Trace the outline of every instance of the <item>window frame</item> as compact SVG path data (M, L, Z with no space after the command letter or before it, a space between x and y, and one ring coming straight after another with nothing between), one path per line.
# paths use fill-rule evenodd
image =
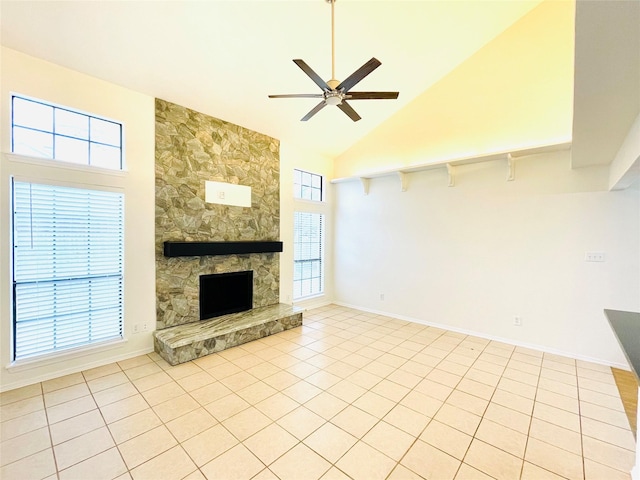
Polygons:
M10 95L10 148L11 154L28 158L41 159L48 162L56 162L81 167L118 172L125 171L124 123L106 117L93 114L80 110L21 94L13 92ZM51 129L42 129L27 125L16 123L15 100L31 102L51 109ZM51 155L32 155L27 153L16 151L15 128L45 134L51 136ZM59 133L56 129L56 110L87 118L87 131L86 138L69 134ZM56 158L56 139L63 139L86 143L86 162L76 162L63 158ZM107 166L95 165L91 163L92 157L92 146L114 148L118 150L118 169ZM117 143L110 143L96 140L92 138L92 120L112 124L118 128Z
M326 200L326 184L324 175L300 168L293 168L293 181L292 181L294 201L293 222L293 252L292 295L293 302L303 301L324 295L326 291L326 259L327 249L326 244L327 226L329 215L328 206ZM320 257L316 259L308 259L296 260L296 250L299 246L296 241L297 231L297 218L298 214L320 215L319 226L319 242ZM297 278L297 263L317 260L320 264L320 271L318 275L307 278ZM319 278L319 290L308 293L302 293L302 282L310 279L313 283L313 278ZM297 177L305 177L309 180L305 184L297 181ZM306 196L298 195L306 187L310 193ZM299 287L301 295L296 297L296 291ZM318 193L314 198L313 191Z
M126 317L125 312L125 223L126 210L125 205L125 193L123 188L102 185L65 182L14 174L9 176L11 183L10 189L11 195L9 222L10 245L11 251L9 257L10 268L11 308L11 350L10 355L12 368L36 363L43 360L59 360L84 351L95 351L112 348L118 344L126 341L125 336ZM120 218L121 235L120 240L121 248L120 271L120 296L119 300L120 318L119 335L91 342L77 344L67 348L55 349L38 354L17 357L16 346L17 339L16 316L16 295L15 256L14 251L16 239L14 237L15 228L14 182L88 191L106 192L120 195L120 203L122 207Z
M297 168L294 168L293 177L293 185L294 199L302 201L314 202L325 202L326 191L324 175L318 174ZM309 183L296 182L297 173L299 173L301 177L307 175L310 181ZM311 193L310 196L303 196L304 189L306 189ZM313 192L318 192L319 199L313 198ZM313 186L314 179L318 179L319 186ZM300 190L300 195L298 195L298 190Z
M21 372L60 362L75 361L86 356L120 350L124 344L128 342L133 331L127 314L128 310L127 303L128 288L126 280L127 272L127 228L130 205L128 199L131 188L129 173L126 168L126 141L125 122L101 115L34 98L11 90L8 94L8 106L12 107L11 98L15 96L26 99L39 101L54 108L61 108L118 124L120 129L120 169L71 162L10 152L2 152L0 160L4 172L2 177L7 193L1 203L6 210L7 244L9 250L7 253L8 269L5 281L7 308L6 312L11 321L7 322L6 338L2 343L7 352L8 363L5 368L12 371ZM46 354L14 360L13 344L15 333L13 326L13 284L13 220L12 191L10 183L12 179L17 181L55 185L83 189L109 191L122 194L124 198L124 205L121 223L123 230L123 236L122 327L122 332L119 338L91 343ZM11 107L10 117L14 114ZM11 117L8 124L12 123Z

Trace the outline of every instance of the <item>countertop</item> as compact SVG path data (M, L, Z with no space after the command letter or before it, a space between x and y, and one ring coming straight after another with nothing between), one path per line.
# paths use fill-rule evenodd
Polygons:
M630 366L638 381L640 382L640 313L612 310L604 310L606 316L628 361Z

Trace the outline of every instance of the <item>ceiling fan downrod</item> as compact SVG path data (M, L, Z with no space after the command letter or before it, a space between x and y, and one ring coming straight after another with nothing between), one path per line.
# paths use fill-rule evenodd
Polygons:
M339 83L335 78L335 16L334 12L335 4L336 0L325 0L331 4L331 81L327 82L333 90ZM331 82L336 82L336 84L332 86Z

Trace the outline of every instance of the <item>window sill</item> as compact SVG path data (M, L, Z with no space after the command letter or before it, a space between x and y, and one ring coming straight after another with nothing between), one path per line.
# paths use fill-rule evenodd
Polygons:
M327 206L328 204L329 203L325 200L313 200L297 198L293 198L296 203L303 204L318 206Z
M325 292L321 292L323 293L314 294L307 296L302 297L294 298L293 302L296 303L302 303L307 301L314 300L321 298L325 296Z
M61 352L48 354L21 360L17 360L8 364L5 369L9 371L18 372L46 366L57 363L64 362L90 355L118 348L129 341L125 338L103 342L96 344L79 347Z
M125 177L129 173L125 170L117 170L99 167L94 167L87 165L76 164L60 160L46 158L34 157L10 153L2 153L6 160L17 163L25 163L45 167L49 167L59 169L63 169L105 175L111 175L117 177Z

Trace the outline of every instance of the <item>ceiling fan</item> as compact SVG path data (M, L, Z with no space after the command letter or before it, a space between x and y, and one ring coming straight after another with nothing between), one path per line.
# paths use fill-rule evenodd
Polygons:
M350 92L351 88L382 64L377 58L372 58L341 82L335 79L334 9L335 0L326 0L331 6L331 32L332 54L332 78L326 82L310 67L302 59L294 59L293 62L305 72L321 89L323 93L313 94L293 94L269 95L268 98L322 98L320 102L300 120L307 121L327 105L333 105L339 108L355 122L361 119L360 115L348 104L346 100L393 99L397 99L399 92Z

